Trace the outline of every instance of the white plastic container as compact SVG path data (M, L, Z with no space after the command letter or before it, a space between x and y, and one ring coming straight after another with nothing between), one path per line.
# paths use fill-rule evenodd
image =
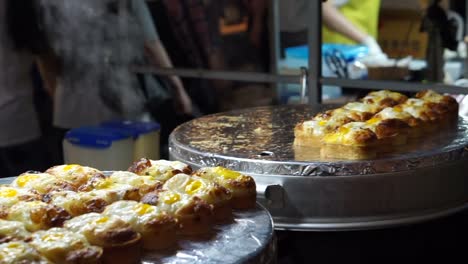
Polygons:
M135 144L131 133L121 130L108 127L80 127L67 132L63 141L64 161L68 164L78 164L93 167L102 170L126 170L133 161Z
M146 122L124 121L114 121L108 122L102 124L103 127L107 127L124 131L133 135L134 142L133 159L134 161L138 160L142 158L147 158L157 160L160 158L160 125L155 122Z

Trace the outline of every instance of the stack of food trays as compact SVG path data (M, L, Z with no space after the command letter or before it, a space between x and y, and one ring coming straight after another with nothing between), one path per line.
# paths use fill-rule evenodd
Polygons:
M118 171L108 174L93 168L77 165L64 165L53 167L44 172L27 172L15 178L11 185L0 185L0 263L139 263L143 250L156 251L173 247L178 241L187 237L203 235L212 231L213 224L229 222L233 216L233 209L246 210L256 206L256 186L253 178L221 167L207 167L194 171L184 163L173 161L142 159L131 166L128 171Z

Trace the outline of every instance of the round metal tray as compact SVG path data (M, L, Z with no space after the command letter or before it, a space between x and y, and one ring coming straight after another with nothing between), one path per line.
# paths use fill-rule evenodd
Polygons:
M170 264L181 263L251 263L273 264L276 263L277 252L272 219L267 210L258 203L255 209L243 211L234 211L234 220L230 223L218 225L214 226L212 233L204 237L180 239L177 247L167 251L153 252L145 252L142 259L142 263L148 264L153 263L166 263ZM8 178L0 178L0 184L9 184L15 177Z
M262 107L239 110L202 117L183 124L174 130L170 137L170 159L180 160L196 167L220 165L252 175L258 184L259 201L267 207L274 218L275 228L301 230L343 230L376 228L416 222L442 216L463 209L468 203L468 176L464 176L468 170L468 121L460 119L457 126L429 136L417 143L407 147L403 152L385 155L373 160L348 161L327 159L322 159L319 154L319 148L294 148L293 143L294 137L293 128L300 121L310 118L323 108L305 105Z

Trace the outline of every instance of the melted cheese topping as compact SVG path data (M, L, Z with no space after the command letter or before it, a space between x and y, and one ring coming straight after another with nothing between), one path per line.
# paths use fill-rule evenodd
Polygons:
M442 103L444 100L446 96L440 94L432 90L426 90L421 97L418 98L420 99L429 102L438 103Z
M107 206L103 214L106 215L116 216L120 218L131 225L137 232L148 231L144 229L150 228L154 221L163 217L168 217L166 213L162 212L158 207L133 201L119 201Z
M102 174L102 172L96 169L89 167L79 165L75 164L68 165L62 165L53 167L47 170L46 172L54 175L58 178L74 184L81 185L86 183L93 175L98 174Z
M0 238L4 238L8 237L15 240L23 240L29 237L30 233L26 230L25 226L22 222L2 220L0 218Z
M22 222L25 226L27 230L33 232L42 229L46 229L50 226L47 226L48 221L47 216L47 212L52 206L40 201L33 201L31 202L19 202L14 205L10 208L8 213L7 220L17 221Z
M50 203L62 208L63 208L73 216L91 212L95 212L103 210L106 205L116 201L121 197L116 192L108 190L93 190L89 192L81 192L65 191L55 192L50 195L51 199Z
M140 176L131 172L125 171L117 171L119 172L115 172L109 177L112 182L116 184L122 184L129 185L133 187L140 188L144 186L153 186L158 185L163 183L150 176Z
M178 161L156 160L150 160L151 164L151 167L147 168L140 173L140 175L151 176L154 180L165 181L169 179L175 175L175 171L181 172L188 171L189 166L186 164Z
M92 190L92 191L80 193L78 194L82 197L81 199L85 201L89 201L97 198L106 201L107 204L110 204L116 201L121 200L121 195L118 191L108 190Z
M102 249L90 245L89 243L83 235L63 228L52 228L46 231L38 231L33 234L31 244L42 254L54 262L59 263L65 263L67 255L73 251L86 249L88 254L93 253L96 261L102 253Z
M256 193L256 187L254 179L251 177L229 169L221 167L205 167L198 170L195 174L201 177L215 182L231 191L233 196L241 196L247 193Z
M407 98L406 96L400 93L394 92L387 90L381 90L379 91L371 92L362 99L363 102L373 101L373 104L379 105L384 99L389 98L395 101L400 103L405 101Z
M24 242L18 242L14 241L16 242L12 242L0 244L0 263L11 264L17 263L40 264L47 264L51 262L46 259L39 254L32 246Z
M323 139L324 142L328 144L337 144L353 146L364 146L373 143L373 141L367 142L361 142L357 139L360 135L364 134L369 135L368 124L364 122L352 122L342 126L336 131L333 133L327 134Z
M197 176L192 176L184 174L178 174L170 179L165 183L163 188L167 190L171 190L178 193L185 195L192 196L196 196L200 198L210 204L216 204L224 202L231 198L231 194L223 187L210 180L205 179ZM236 172L230 172L226 170L224 175L227 177L236 177ZM217 170L223 170L218 168Z
M52 175L47 173L40 173L36 174L26 173L17 177L11 184L13 187L29 189L33 189L37 191L42 194L44 194L48 192L57 185L61 181Z
M405 112L401 106L398 106L394 107L388 107L379 112L376 116L377 117L383 120L390 119L398 119L404 121L408 120L409 119L413 117L409 114L410 113Z
M113 234L116 230L122 230L130 227L128 223L126 223L118 217L110 215L106 215L95 213L90 213L75 217L65 222L64 227L71 230L71 231L83 234L92 244L97 245L104 245L110 241L102 241L107 237Z
M163 191L158 193L159 198L157 206L159 208L163 211L168 213L171 215L177 215L179 210L191 205L193 201L192 197L186 194L181 193L166 189L166 190Z
M401 106L404 111L408 113L415 118L421 119L424 120L428 120L429 117L430 119L430 114L431 110L427 105L425 101L420 99L410 98L412 99L409 99L402 105Z
M106 200L121 200L125 198L127 194L136 188L139 188L138 183L142 183L142 180L136 180L133 182L130 180L122 180L122 183L118 182L115 178L107 177L95 181L91 186L95 189L90 192L95 194L93 195L102 195L106 194L111 196L106 198ZM131 183L136 186L133 186L126 183ZM137 176L140 177L142 176Z
M369 104L358 102L351 102L342 107L348 110L361 112L374 113L378 112L379 111L379 107L377 105Z
M351 121L346 113L350 112L343 110L339 112L333 111L332 115L326 118L321 117L323 116L318 116L311 120L303 122L304 128L310 132L315 136L321 137L330 132L334 130L340 126L345 124Z
M22 189L6 186L0 186L0 206L9 207L13 206L13 205L22 200L39 200L40 196L31 192L27 189Z
M73 215L75 215L74 210L72 210L76 205L80 203L80 201L78 193L70 191L62 191L60 192L55 192L51 194L51 199L50 203L60 207L64 209L68 212Z

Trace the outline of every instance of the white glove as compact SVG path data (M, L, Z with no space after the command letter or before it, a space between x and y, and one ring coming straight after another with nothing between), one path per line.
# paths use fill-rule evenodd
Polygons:
M368 47L368 54L359 60L367 66L390 66L395 64L395 61L389 60L386 54L382 52L382 51L379 45L373 37L369 36L367 36L363 42L360 44L362 44Z
M375 55L378 55L383 53L379 45L376 41L372 36L367 36L361 44L362 44L368 47L369 53L367 54L371 56Z

